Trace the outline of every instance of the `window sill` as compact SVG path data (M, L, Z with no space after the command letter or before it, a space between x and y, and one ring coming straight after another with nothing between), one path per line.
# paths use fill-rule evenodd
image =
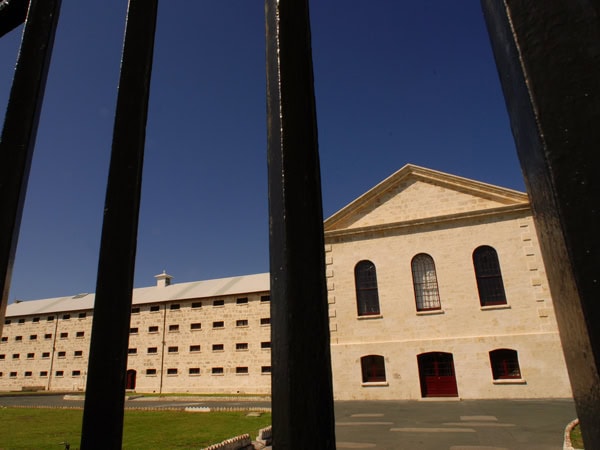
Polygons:
M491 382L496 385L523 385L528 383L525 379L520 378L518 379L496 379Z
M237 373L234 375L239 376L249 376L249 373Z
M389 383L386 381L382 382L365 382L361 383L361 386L364 387L385 387L389 386Z
M434 310L430 310L418 311L416 313L417 316L421 316L436 315L445 314L445 311L442 309L438 309Z
M496 310L511 309L511 306L508 304L502 304L498 305L482 306L480 308L481 311Z
M373 315L365 315L357 316L357 319L360 320L365 320L378 319L382 319L383 317L383 315L379 314L375 314Z

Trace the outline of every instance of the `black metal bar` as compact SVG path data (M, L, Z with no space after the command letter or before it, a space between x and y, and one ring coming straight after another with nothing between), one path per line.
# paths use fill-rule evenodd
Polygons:
M530 0L481 0L488 27L510 118L512 128L527 186L550 285L560 333L586 448L600 448L600 309L600 126L600 9L598 1Z
M20 51L14 76L0 142L0 291L1 295L0 314L0 333L1 333L8 299L13 265L31 163L36 136L60 8L61 0L32 0L30 9L24 29Z
M135 260L145 134L158 0L130 0L128 9L115 120L109 177L106 196L98 271L83 420L81 449L106 448L121 448L122 439L128 341Z
M273 444L275 448L298 449L317 447L321 449L335 449L335 438L328 320L328 308L325 277L322 207L308 2L296 0L266 0L268 161L269 167L270 251L272 340L272 378Z
M20 25L25 21L29 4L29 0L0 0L0 38Z

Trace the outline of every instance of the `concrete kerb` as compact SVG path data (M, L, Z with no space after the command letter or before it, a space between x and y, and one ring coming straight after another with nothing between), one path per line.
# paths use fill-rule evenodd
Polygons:
M564 441L563 450L575 450L572 444L570 436L571 432L575 426L579 425L579 419L576 418L568 424L565 428L564 437Z

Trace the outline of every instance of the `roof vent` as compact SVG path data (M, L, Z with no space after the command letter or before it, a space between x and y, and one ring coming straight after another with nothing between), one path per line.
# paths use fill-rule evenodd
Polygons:
M157 279L157 287L166 287L170 285L171 283L172 276L167 274L165 270L163 270L163 272L164 273L153 276Z

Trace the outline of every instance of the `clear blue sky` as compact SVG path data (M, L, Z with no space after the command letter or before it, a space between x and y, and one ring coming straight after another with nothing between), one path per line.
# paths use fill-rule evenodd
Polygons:
M406 164L411 163L518 190L524 187L497 75L478 0L403 2L388 0L373 2L331 0L311 2L314 63L325 218ZM160 1L148 126L135 282L136 287L154 285L153 276L165 269L180 282L268 271L268 245L265 102L264 7L261 0L198 1L194 0ZM92 2L64 0L32 167L9 300L45 298L94 291L126 5L126 1ZM6 105L21 29L0 41L0 105Z

